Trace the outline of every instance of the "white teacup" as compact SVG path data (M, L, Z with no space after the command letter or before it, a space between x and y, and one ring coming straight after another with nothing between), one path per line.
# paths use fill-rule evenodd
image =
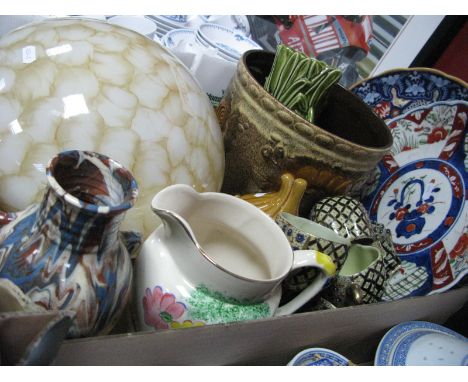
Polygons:
M108 22L112 24L121 26L130 29L146 36L152 39L157 31L157 27L156 23L152 20L144 16L123 15L119 15L108 18Z
M202 88L208 96L213 106L217 107L223 96L236 69L237 61L230 61L220 56L216 50L212 48L208 48L201 45L196 42L187 42L180 42L172 51L190 70L196 78Z

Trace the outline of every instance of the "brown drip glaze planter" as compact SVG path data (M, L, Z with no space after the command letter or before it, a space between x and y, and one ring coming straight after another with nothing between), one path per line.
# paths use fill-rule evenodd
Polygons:
M319 114L315 124L310 123L281 104L262 87L274 61L274 53L252 49L244 54L238 64L237 70L217 110L217 114L224 137L226 166L222 191L231 194L243 194L279 190L281 175L289 171L294 177L306 179L308 186L301 204L300 213L305 214L309 211L314 201L324 196L357 193L377 164L390 149L393 142L391 132L384 122L360 99L349 91L338 85L333 85L322 102Z

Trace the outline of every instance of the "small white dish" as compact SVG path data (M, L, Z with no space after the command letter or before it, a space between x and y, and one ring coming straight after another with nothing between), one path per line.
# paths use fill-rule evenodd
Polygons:
M308 348L298 353L286 366L351 366L352 364L349 359L338 353L328 349L322 348Z
M375 356L374 365L377 366L468 366L468 339L456 332L442 326L428 322L420 321L408 321L395 326L388 331L380 342Z
M197 33L199 34L200 38L204 40L227 55L235 58L239 58L246 51L253 49L263 49L257 43L241 34L236 32L233 30L217 24L206 23L199 26Z
M108 22L112 24L121 26L130 29L148 37L153 37L158 28L154 21L144 16L128 16L126 15L122 16L117 16L109 17Z
M195 38L197 32L193 29L177 29L171 31L167 33L162 40L163 44L168 48L172 49L178 46L182 42L196 43Z

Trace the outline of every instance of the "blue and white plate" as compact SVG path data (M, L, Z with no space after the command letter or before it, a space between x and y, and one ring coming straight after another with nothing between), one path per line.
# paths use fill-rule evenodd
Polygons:
M468 339L456 332L442 326L428 322L420 321L408 321L395 326L386 333L380 342L375 356L374 365L377 366L468 366Z
M240 33L238 33L231 29L217 24L206 23L199 26L197 33L197 37L202 41L207 43L221 52L226 55L234 58L239 59L244 52L253 49L263 49L257 43Z
M389 299L443 292L458 283L468 272L468 174L464 164L467 154L463 143L467 133L468 101L440 101L424 106L418 107L387 121L394 141L391 151L380 162L371 181L360 190L362 202L367 209L371 220L384 225L390 230L396 251L403 264L399 272L394 274L388 284L392 291L388 293Z
M295 356L286 366L349 366L353 364L345 357L338 353L328 349L322 348L309 348L302 351Z
M468 197L467 146L463 143L467 140L468 98L468 88L466 82L436 70L425 68L391 70L354 85L351 90L385 121L392 133L394 143L390 153L384 157L363 187L355 192L369 212L371 220L388 226L391 231L396 251L402 262L399 272L394 274L388 284L385 299L392 299L443 292L458 283L468 272Z

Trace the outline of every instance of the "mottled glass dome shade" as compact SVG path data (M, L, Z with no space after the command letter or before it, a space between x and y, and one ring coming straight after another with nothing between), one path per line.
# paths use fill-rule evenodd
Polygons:
M160 224L150 209L151 198L160 190L170 184L182 183L191 185L198 191L219 191L224 173L224 155L222 135L213 109L206 95L186 68L167 50L155 42L133 31L101 21L69 18L48 20L28 25L4 35L0 40L0 209L7 211L18 211L41 200L46 183L45 171L48 161L59 152L67 150L90 150L109 156L131 171L139 185L140 195L134 207L127 212L122 229L139 231L146 237Z

